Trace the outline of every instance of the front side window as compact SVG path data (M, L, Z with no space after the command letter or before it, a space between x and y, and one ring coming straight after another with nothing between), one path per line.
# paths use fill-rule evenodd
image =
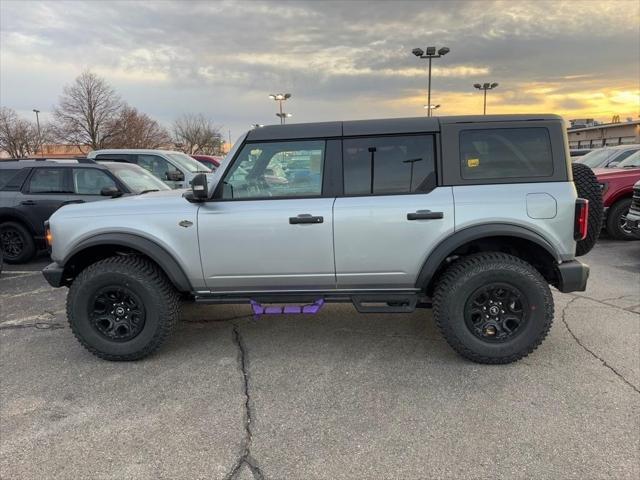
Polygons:
M309 197L322 196L322 182L325 146L325 140L307 141L274 142L246 144L237 156L233 165L223 180L223 199L282 197Z
M462 178L467 179L495 179L525 177L545 177L553 175L553 161L550 138L546 128L535 127L531 128L505 128L465 130L460 133L460 155Z
M65 180L65 169L61 168L39 168L34 171L29 184L29 193L72 193L69 188L67 188Z
M165 159L157 155L138 155L138 164L158 178L164 181L168 180L170 172L178 172L179 170Z
M418 192L428 192L436 186L434 143L433 135L412 135L407 136L371 137L343 140L344 189L345 195L400 194Z
M100 195L103 188L110 187L117 188L115 181L104 172L94 168L85 168L79 169L73 168L73 184L75 193L82 195Z

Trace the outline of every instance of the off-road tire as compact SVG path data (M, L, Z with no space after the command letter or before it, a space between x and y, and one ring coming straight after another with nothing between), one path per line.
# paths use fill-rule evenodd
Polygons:
M169 280L156 264L143 257L137 256L113 256L95 263L83 270L75 279L69 289L66 306L68 319L72 332L83 346L93 354L103 359L113 361L128 361L141 359L156 351L173 331L179 320L179 295ZM94 295L99 289L111 285L122 285L134 292L142 300L146 313L145 322L140 333L132 339L122 342L112 341L101 335L90 322L88 313L94 299Z
M464 357L476 363L491 364L506 364L519 360L534 351L542 342L551 328L554 312L553 299L548 284L538 271L525 261L511 255L502 253L479 253L462 258L448 268L438 281L433 298L433 313L435 320L445 339L454 350ZM500 282L512 285L524 293L529 304L528 318L518 335L499 343L492 343L479 338L471 332L464 319L464 311L467 300L477 289L492 282Z
M26 263L34 257L36 253L36 246L32 235L28 229L23 225L17 222L13 222L8 222L0 223L0 235L6 231L12 231L14 234L19 236L22 243L22 250L19 255L13 256L9 255L9 252L3 250L4 263L13 264L17 264ZM2 248L1 240L0 242L0 248Z
M603 211L604 210L601 190L597 178L590 167L586 165L578 163L572 163L573 179L579 198L583 198L589 200L588 228L587 235L584 240L578 241L576 247L576 256L581 256L587 254L594 246L599 236L602 227Z
M625 231L620 223L622 217L627 215L632 202L632 198L625 198L627 199L622 199L615 203L609 210L607 215L606 228L608 234L613 238L619 240L636 240L640 238L637 235L630 231Z

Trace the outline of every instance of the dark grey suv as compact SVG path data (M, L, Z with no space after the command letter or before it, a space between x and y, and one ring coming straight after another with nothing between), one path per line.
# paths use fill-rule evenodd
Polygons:
M112 162L103 162L99 164L89 159L78 160L20 160L0 162L0 246L5 263L23 263L29 261L38 250L45 247L45 233L44 222L57 210L66 204L90 202L130 194L139 194L147 191L170 190L166 185L137 165Z

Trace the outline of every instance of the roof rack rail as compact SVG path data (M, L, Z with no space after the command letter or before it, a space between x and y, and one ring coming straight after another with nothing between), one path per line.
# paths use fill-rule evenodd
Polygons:
M84 157L76 157L77 162L80 163L95 164L96 162L92 159Z

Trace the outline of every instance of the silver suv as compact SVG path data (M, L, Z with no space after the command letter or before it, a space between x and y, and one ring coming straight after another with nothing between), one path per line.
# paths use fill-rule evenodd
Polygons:
M549 284L563 292L585 290L589 268L575 259L576 243L587 236L587 201L577 198L562 119L554 115L511 115L396 119L268 126L250 131L237 142L224 165L213 175L197 175L187 193L160 192L91 205L66 205L50 218L48 238L52 238L52 263L42 273L53 287L68 286L67 315L74 334L89 351L107 360L135 360L154 352L165 340L178 321L180 299L206 303L248 303L256 315L275 313L316 313L326 302L352 302L359 313L406 313L420 307L433 307L434 317L449 344L464 357L482 363L510 363L531 353L547 335L553 319L553 301Z

